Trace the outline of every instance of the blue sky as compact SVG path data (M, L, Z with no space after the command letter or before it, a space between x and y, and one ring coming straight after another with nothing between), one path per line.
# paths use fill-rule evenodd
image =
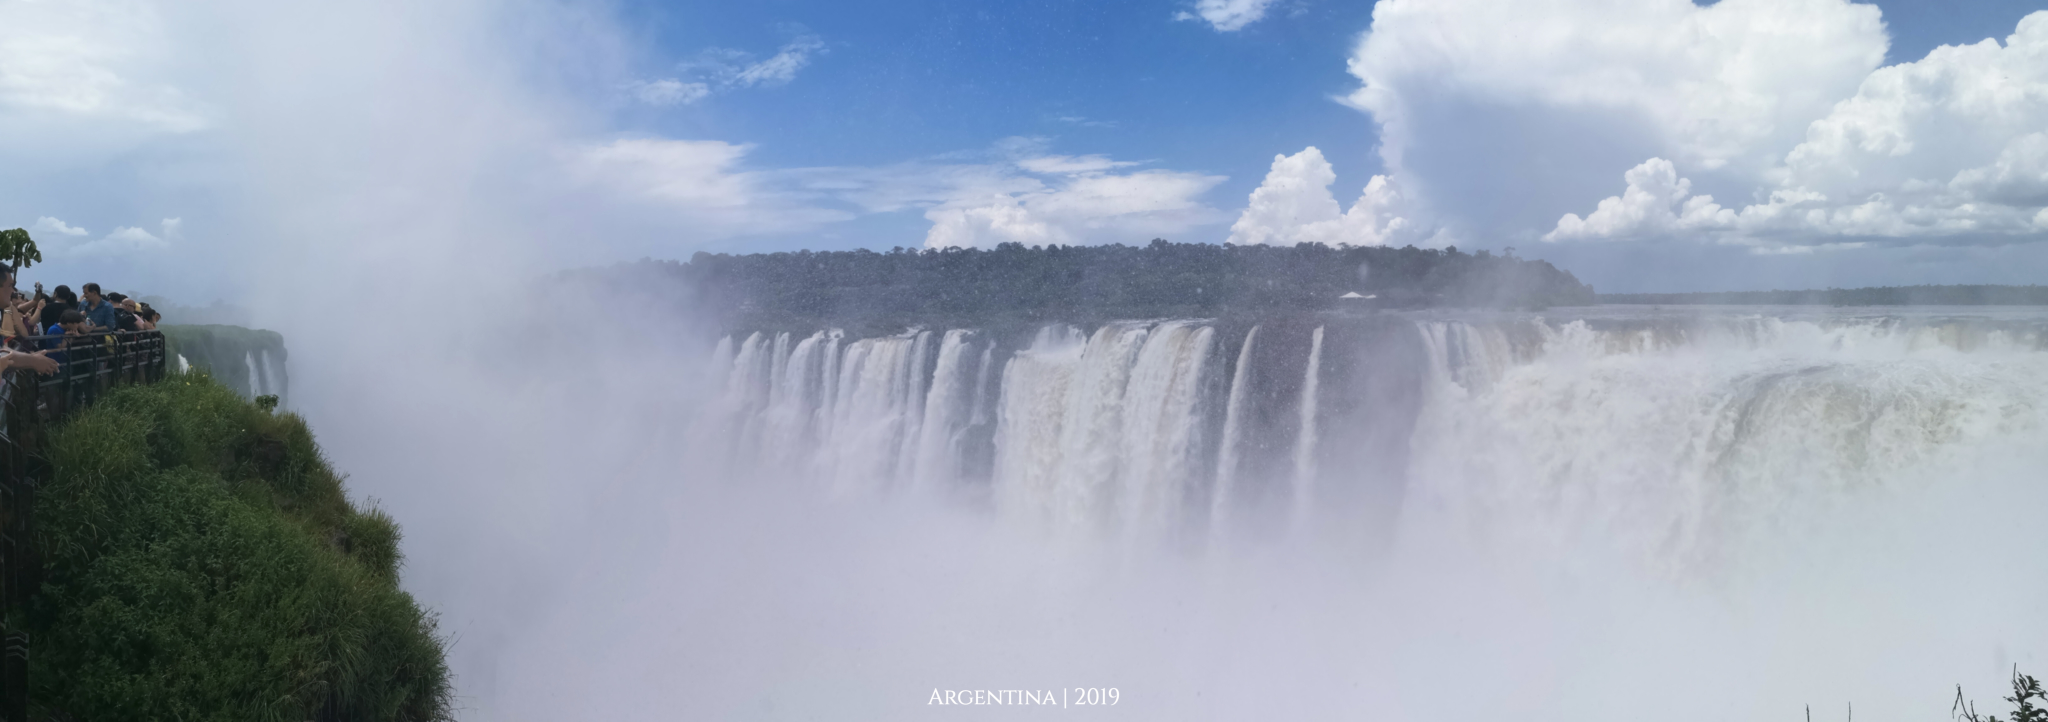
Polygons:
M1556 261L1607 291L1948 282L2041 282L2048 272L2048 13L2015 0L1855 3L1838 0L1390 0L1383 4L1274 0L1101 3L663 3L453 2L422 10L375 3L356 8L280 9L240 0L188 3L0 1L0 132L0 226L24 226L55 251L49 269L189 296L254 294L316 269L387 264L397 257L530 270L714 251L1145 241L1383 243L1516 249Z

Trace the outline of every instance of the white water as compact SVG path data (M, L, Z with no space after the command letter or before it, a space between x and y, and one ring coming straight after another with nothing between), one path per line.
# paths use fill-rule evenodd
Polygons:
M1250 366L1259 328L1255 325L1247 334L1238 354L1227 403L1225 420L1221 437L1215 490L1212 499L1210 518L1214 537L1221 538L1231 519L1230 515L1237 478L1240 472L1246 409L1249 394Z
M1318 412L1320 379L1325 327L1319 326L1313 332L1301 396L1298 403L1300 432L1295 442L1293 465L1294 517L1296 529L1303 528L1313 511L1318 464L1315 457L1318 438Z
M649 589L615 642L651 663L591 673L633 689L675 678L710 718L948 718L960 711L924 707L930 688L1123 686L1127 704L1110 715L1130 719L1335 719L1738 720L1837 719L1852 700L1859 720L1939 719L1958 684L1989 709L2005 672L2048 668L2047 582L2035 580L2048 492L2039 482L2048 412L2048 364L2037 314L1737 312L1702 316L1595 310L1572 316L1423 314L1266 321L1254 329L1189 318L1033 329L930 329L862 340L833 333L737 334L715 352L722 391L688 434L692 445L762 430L750 446L721 440L730 485L763 495L697 496L669 509L673 584ZM807 442L770 442L768 429L787 429Z
M1691 319L1421 318L1404 324L1426 367L1403 370L1421 390L1393 534L1447 525L1504 545L1570 548L1592 540L1672 570L1711 564L1745 533L1790 525L1792 509L1880 492L1997 441L2041 433L2048 402L2048 355L2036 326L1975 320L1734 315ZM726 338L716 351L727 390L699 424L740 469L794 473L838 494L876 494L911 488L988 499L995 514L1062 535L1119 539L1141 547L1204 535L1230 517L1250 480L1242 477L1253 345L1267 342L1252 328L1235 349L1222 349L1208 321L1107 323L1090 334L1062 325L1044 327L1024 348L1004 348L984 331L919 331L842 343L839 331ZM1300 351L1287 493L1297 526L1320 505L1317 484L1346 484L1346 468L1323 469L1324 456L1351 442L1326 419L1326 326L1317 326ZM969 453L979 438L993 454Z

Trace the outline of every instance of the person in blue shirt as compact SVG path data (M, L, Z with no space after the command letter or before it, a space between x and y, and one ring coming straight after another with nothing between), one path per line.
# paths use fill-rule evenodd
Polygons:
M51 325L46 331L46 335L59 338L49 338L43 342L46 349L52 349L47 355L52 359L60 363L65 360L65 355L61 349L84 337L87 331L86 315L75 309L63 311L57 323Z
M82 310L92 330L114 330L116 323L116 314L114 305L103 297L98 283L87 283L82 286L83 298Z

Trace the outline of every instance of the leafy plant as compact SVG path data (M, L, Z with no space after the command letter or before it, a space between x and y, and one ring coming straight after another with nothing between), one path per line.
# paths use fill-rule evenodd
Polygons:
M260 408L203 374L172 374L160 383L118 388L52 430L48 451L55 475L38 493L36 543L46 561L43 589L29 604L32 698L50 720L160 719L240 721L449 720L452 689L435 618L398 586L400 532L387 514L352 504L300 416Z
M35 243L24 229L17 228L0 232L0 262L4 262L13 270L28 268L34 263L42 261L42 256Z
M2039 681L2029 675L2021 675L2015 667L2012 678L2012 695L2004 698L2016 707L2011 716L2003 720L1995 715L1981 716L1974 710L1974 704L1965 700L1959 684L1956 700L1951 712L1959 719L1969 722L2048 722L2048 708L2034 706L2037 700L2048 705L2048 697Z

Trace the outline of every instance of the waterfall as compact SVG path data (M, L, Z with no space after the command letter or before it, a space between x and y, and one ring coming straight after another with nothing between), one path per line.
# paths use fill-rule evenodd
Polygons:
M1030 346L1016 354L1004 367L998 406L993 478L996 503L1014 516L1046 520L1052 516L1051 500L1062 460L1061 429L1066 416L1065 404L1086 343L1077 328L1057 324L1040 329Z
M946 331L941 342L930 390L925 400L922 431L917 447L914 479L918 488L931 489L961 477L966 432L974 425L987 359L985 344L978 344L973 331L957 329Z
M248 396L252 398L267 393L266 386L263 376L263 370L260 359L261 350L251 350L245 354L244 361L247 369L248 389Z
M1247 523L1300 531L1313 521L1361 527L1447 526L1518 543L1566 543L1575 535L1604 534L1676 564L1711 560L1725 537L1769 521L1775 504L1801 496L1869 493L1900 481L1905 471L1991 439L2041 431L2048 406L2048 335L2043 320L1886 316L1687 316L1619 313L1584 317L1416 315L1252 326L1232 356L1222 357L1210 320L1111 321L1088 331L1062 324L1043 325L1021 348L1005 345L1003 333L972 329L915 330L855 339L840 331L733 335L718 341L710 378L723 389L700 413L691 438L709 467L801 482L844 494L944 493L1050 533L1117 539L1137 547L1224 535Z
M1206 439L1203 426L1206 385L1214 330L1190 321L1168 321L1152 329L1130 372L1122 413L1121 456L1116 472L1119 482L1116 489L1124 534L1140 541L1177 535L1185 524L1200 524L1201 518L1188 518L1194 509L1206 512L1208 469L1201 464Z
M1319 325L1313 332L1307 366L1299 404L1300 414L1299 434L1295 445L1293 471L1293 509L1296 528L1301 528L1310 516L1315 493L1316 477L1318 470L1315 457L1318 438L1318 409L1320 397L1318 393L1321 377L1321 362L1325 328Z
M1212 497L1210 516L1213 529L1220 531L1227 523L1240 464L1241 447L1244 442L1244 417L1250 393L1250 368L1259 326L1253 326L1247 333L1235 364L1226 407L1225 419L1220 441L1215 487Z
M830 433L821 444L820 458L835 490L844 493L887 490L897 483L899 470L906 472L918 437L924 404L923 364L929 332L915 331L898 336L858 340L848 345L839 372ZM795 449L784 449L781 453L801 453Z

